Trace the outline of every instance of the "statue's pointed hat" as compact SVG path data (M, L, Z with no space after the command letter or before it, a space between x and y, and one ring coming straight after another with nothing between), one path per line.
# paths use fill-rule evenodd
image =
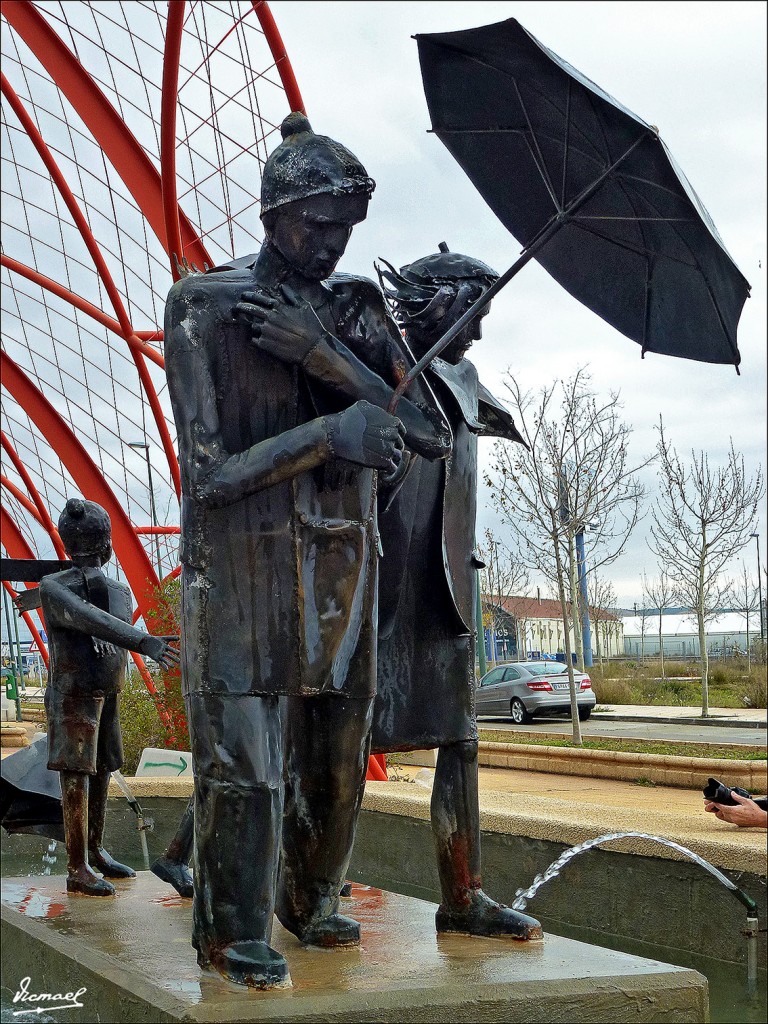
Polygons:
M261 198L261 214L291 202L320 194L344 195L359 194L371 195L376 185L356 156L339 143L325 136L315 134L306 115L293 111L281 124L283 140L266 160L262 177Z

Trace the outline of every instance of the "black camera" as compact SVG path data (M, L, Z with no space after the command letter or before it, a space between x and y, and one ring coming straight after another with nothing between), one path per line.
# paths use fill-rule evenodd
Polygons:
M705 799L719 804L733 806L737 804L731 794L735 792L742 797L755 800L759 807L764 810L768 809L768 802L765 798L755 799L749 792L742 788L738 787L728 787L715 778L709 777L707 785L703 788L703 794Z

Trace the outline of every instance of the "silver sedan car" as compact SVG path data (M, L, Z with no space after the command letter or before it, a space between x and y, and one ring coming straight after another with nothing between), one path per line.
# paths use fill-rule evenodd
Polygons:
M517 724L527 724L536 715L561 713L570 715L570 702L567 666L561 662L543 661L531 661L498 666L482 676L476 691L476 715L493 715L509 717ZM579 719L584 721L589 718L596 701L590 678L585 674L574 670Z

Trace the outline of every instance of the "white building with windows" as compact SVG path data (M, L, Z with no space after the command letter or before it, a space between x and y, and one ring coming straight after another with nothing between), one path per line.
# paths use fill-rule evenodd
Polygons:
M482 596L483 609L493 608L493 626L486 629L486 655L493 660L526 660L542 654L556 655L565 651L564 631L559 601L547 598L534 598L514 596L494 597ZM624 655L623 623L620 615L607 610L591 608L590 613L593 656L594 660ZM571 650L575 650L573 631L571 627Z

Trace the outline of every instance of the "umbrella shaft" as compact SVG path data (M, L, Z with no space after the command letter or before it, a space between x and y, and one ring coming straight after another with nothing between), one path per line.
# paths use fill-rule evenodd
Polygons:
M532 259L535 254L561 226L562 222L559 218L552 221L548 227L505 273L501 276L473 303L456 323L437 341L433 347L414 364L405 375L397 386L389 405L389 412L394 414L400 398L410 384L451 342L459 334L512 278Z
M644 133L617 159L600 175L551 220L512 266L472 304L464 314L404 376L397 386L389 403L388 411L394 414L400 398L414 378L420 374L450 343L495 296L533 257L566 222L572 214L587 202L616 168L648 135Z

